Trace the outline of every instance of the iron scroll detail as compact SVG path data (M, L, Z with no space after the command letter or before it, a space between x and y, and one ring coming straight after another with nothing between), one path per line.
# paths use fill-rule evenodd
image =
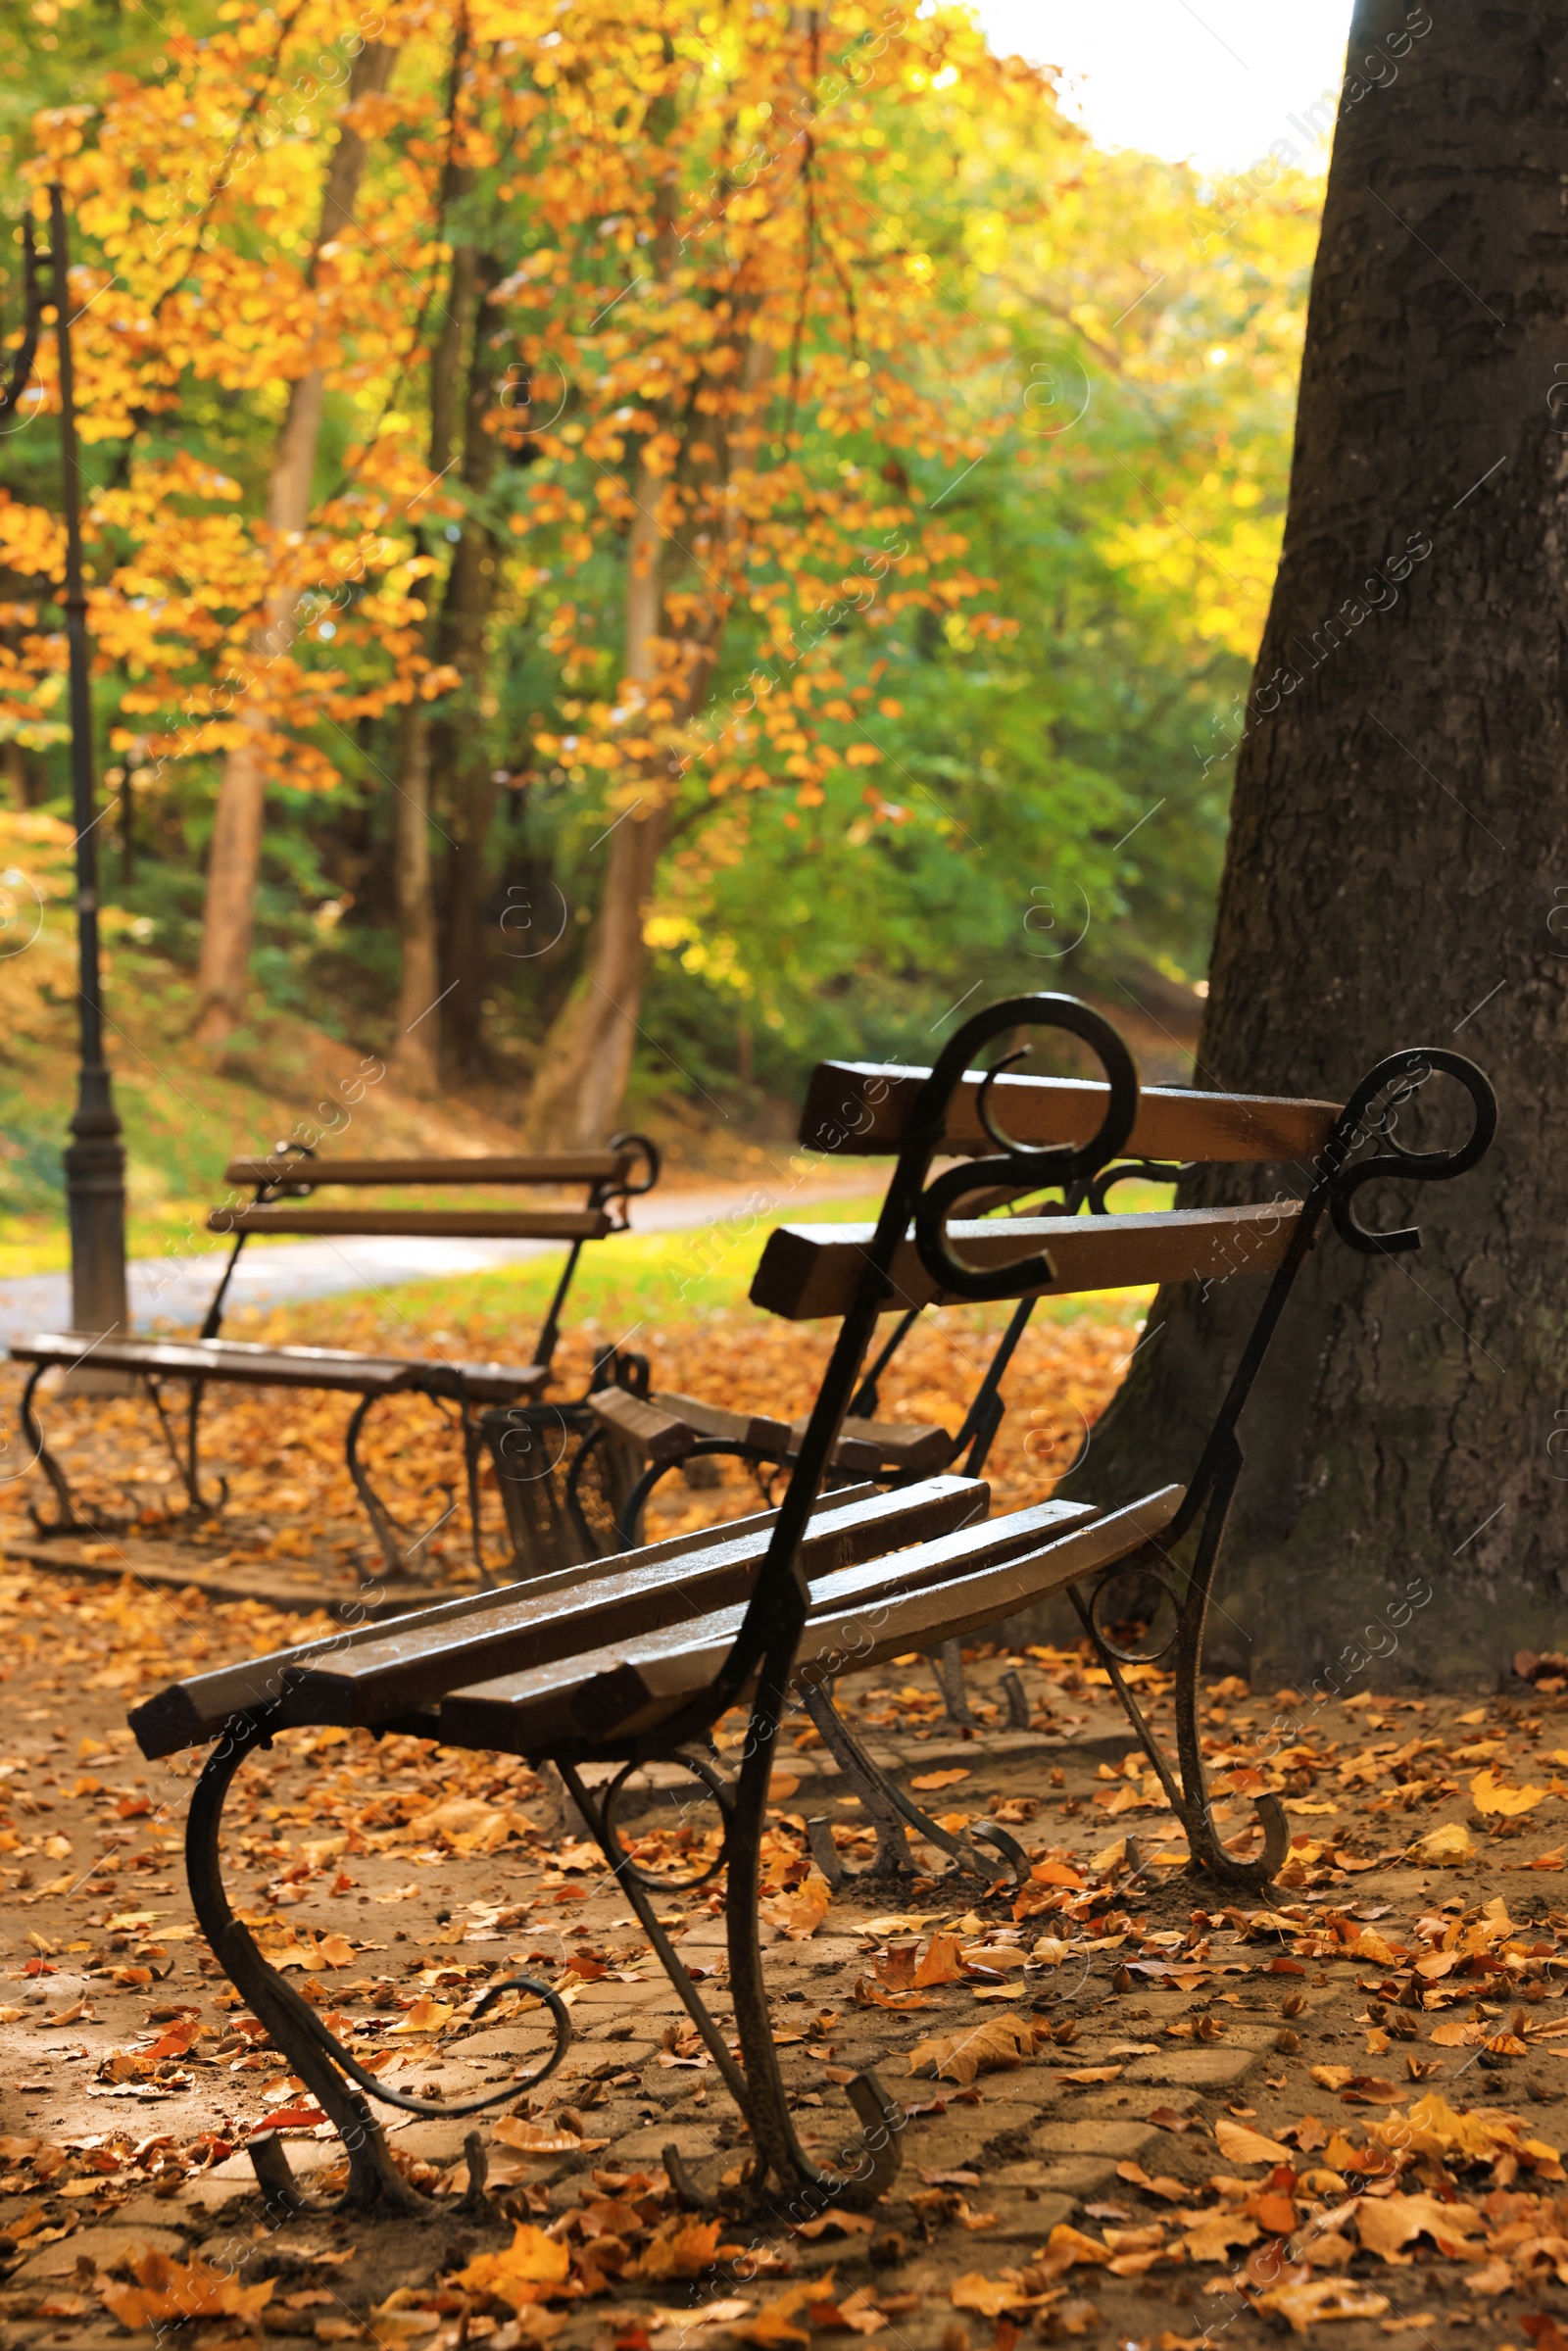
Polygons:
M1344 1108L1329 1153L1330 1216L1340 1238L1361 1254L1380 1255L1398 1253L1420 1247L1419 1228L1407 1227L1384 1233L1371 1232L1359 1222L1352 1203L1355 1193L1371 1182L1401 1179L1425 1182L1448 1180L1467 1171L1485 1155L1495 1136L1498 1113L1495 1093L1482 1070L1466 1057L1443 1048L1411 1048L1388 1056L1367 1074ZM1414 1151L1401 1144L1394 1130L1398 1107L1435 1074L1453 1077L1469 1097L1476 1116L1469 1138L1454 1151ZM1348 1166L1344 1158L1366 1134L1375 1135L1380 1148L1369 1157ZM1375 1102L1392 1088L1397 1090L1382 1116L1368 1120Z
M1018 1049L988 1073L977 1095L976 1111L987 1137L998 1147L996 1155L974 1159L934 1179L923 1191L914 1214L914 1242L923 1267L946 1293L976 1302L1015 1298L1054 1281L1054 1270L1044 1252L995 1269L976 1268L954 1255L945 1229L956 1204L987 1188L1007 1187L1017 1192L1084 1183L1119 1155L1134 1130L1139 1104L1139 1074L1129 1050L1108 1022L1078 1000L1061 994L1043 994L1001 1002L972 1018L950 1043L932 1072L920 1108L939 1121L975 1053L997 1035L1022 1027L1058 1028L1078 1037L1096 1055L1108 1083L1108 1098L1100 1128L1088 1143L1035 1149L1018 1143L998 1126L990 1094L997 1077L1028 1049Z

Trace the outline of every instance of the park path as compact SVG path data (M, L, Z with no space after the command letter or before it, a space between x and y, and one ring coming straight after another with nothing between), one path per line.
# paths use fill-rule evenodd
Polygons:
M346 1292L439 1279L506 1267L562 1248L558 1242L333 1237L251 1248L242 1253L229 1294L228 1310L282 1305ZM702 1189L662 1191L629 1203L632 1230L644 1234L692 1230L731 1218L790 1216L811 1202L852 1197L868 1189L864 1172L847 1172L835 1181L801 1184L784 1163L761 1168L753 1182ZM209 1248L193 1253L131 1259L127 1270L132 1326L142 1332L161 1324L187 1328L201 1321L220 1276L228 1246L215 1237ZM70 1328L70 1277L64 1271L0 1280L0 1342L8 1345L22 1334Z

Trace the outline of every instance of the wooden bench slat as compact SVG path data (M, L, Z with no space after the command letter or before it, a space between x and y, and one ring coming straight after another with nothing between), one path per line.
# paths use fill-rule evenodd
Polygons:
M1170 1161L1307 1162L1322 1149L1340 1114L1340 1105L1312 1100L1226 1095L1175 1088L1143 1087L1136 1125L1122 1154ZM876 1155L896 1153L927 1071L893 1065L830 1061L818 1065L810 1079L799 1130L802 1146L829 1152ZM1001 1128L1027 1146L1081 1144L1090 1141L1102 1119L1109 1090L1100 1082L1004 1074L992 1087L993 1115ZM974 1109L983 1072L970 1072L951 1097L942 1148L960 1154L993 1151Z
M453 1628L394 1622L378 1639L282 1671L282 1723L361 1725L432 1702L470 1678L476 1668L506 1672L573 1655L589 1638L623 1641L746 1597L769 1538L761 1533L742 1538L723 1536L693 1554L652 1563L636 1554L616 1573L601 1562L590 1583L541 1596L532 1587L509 1594L481 1623ZM898 1543L915 1543L986 1514L990 1489L984 1482L946 1477L851 1505L821 1509L810 1521L800 1551L808 1573L854 1562Z
M383 1639L385 1623L368 1619L316 1641L188 1678L167 1687L131 1712L128 1719L143 1756L152 1761L218 1736L233 1718L274 1701L281 1691L283 1669ZM522 1592L536 1597L584 1584L636 1560L645 1564L673 1558L708 1547L713 1538L711 1529L695 1529L611 1558L559 1569L501 1589L468 1593L411 1612L399 1621L404 1628L437 1632L514 1601ZM722 1532L732 1540L767 1534L778 1517L774 1508L729 1523ZM840 1508L872 1498L871 1488L844 1489L832 1500Z
M284 1156L249 1156L233 1159L224 1170L225 1183L250 1186L285 1182L319 1187L323 1185L512 1185L600 1183L625 1178L638 1154L623 1151L588 1151L574 1153L462 1157L299 1158Z
M946 1229L956 1256L987 1269L1013 1264L1045 1249L1057 1278L1029 1292L1036 1296L1060 1296L1193 1278L1270 1271L1284 1258L1300 1212L1300 1201L1286 1200L1247 1206L1095 1217L1006 1218L953 1223ZM749 1295L753 1303L787 1320L845 1315L859 1282L872 1226L777 1227L769 1236ZM908 1236L895 1256L886 1311L955 1301L927 1271Z
M100 1339L69 1334L37 1334L12 1343L8 1351L13 1360L73 1366L89 1357L92 1366L154 1377L213 1380L255 1386L308 1387L360 1395L374 1395L416 1385L420 1374L434 1371L458 1379L474 1401L506 1402L548 1384L548 1367L434 1362L429 1360L360 1356L339 1350L224 1340L185 1342Z
M873 1666L922 1641L979 1631L1155 1541L1175 1515L1186 1490L1173 1485L1101 1517L1085 1506L1054 1501L930 1543L813 1579L811 1608L797 1654L797 1679ZM450 1744L527 1753L566 1738L612 1738L646 1731L709 1686L739 1627L744 1609L734 1605L671 1627L634 1644L604 1644L590 1654L452 1691L439 1705L440 1738Z
M649 1464L667 1464L687 1453L695 1438L708 1438L743 1445L760 1454L781 1457L799 1448L808 1422L803 1417L789 1424L767 1417L734 1413L676 1392L656 1392L646 1400L617 1389L605 1389L587 1399L596 1416L638 1448ZM884 1423L847 1417L833 1458L836 1467L872 1473L886 1465L920 1472L937 1469L949 1456L952 1442L946 1430L931 1424Z
M606 1211L586 1209L405 1209L318 1207L287 1201L212 1209L206 1230L226 1237L239 1234L330 1235L359 1237L597 1240L619 1229Z

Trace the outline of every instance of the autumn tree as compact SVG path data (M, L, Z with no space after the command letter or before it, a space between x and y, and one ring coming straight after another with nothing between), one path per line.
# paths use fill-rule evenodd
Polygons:
M1561 17L1544 4L1435 19L1401 0L1357 0L1311 294L1283 558L1246 712L1198 1080L1204 1087L1339 1099L1390 1049L1430 1043L1468 1053L1491 1075L1502 1107L1497 1144L1480 1169L1449 1189L1378 1188L1378 1221L1421 1226L1420 1254L1377 1261L1327 1240L1303 1279L1247 1419L1247 1452L1210 1648L1268 1687L1336 1670L1341 1689L1372 1652L1380 1677L1471 1685L1504 1671L1519 1644L1544 1645L1559 1609L1568 1311L1557 1205L1563 1121L1556 1051L1568 983L1568 808L1556 578L1565 529L1559 161L1568 127ZM1257 1302L1254 1283L1162 1295L1123 1394L1078 1482L1103 1496L1184 1471ZM1438 1080L1405 1106L1402 1140L1454 1140L1465 1123ZM1215 1171L1183 1187L1193 1204L1254 1196ZM1417 1594L1397 1640L1378 1630L1387 1601ZM1285 1166L1279 1184L1299 1194L1308 1171Z

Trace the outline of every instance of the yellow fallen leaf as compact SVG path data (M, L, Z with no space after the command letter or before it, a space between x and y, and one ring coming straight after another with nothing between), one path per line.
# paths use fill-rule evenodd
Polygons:
M968 1768L954 1768L934 1771L911 1778L910 1787L921 1792L932 1792L966 1780L973 1775Z
M1409 1857L1430 1866L1447 1867L1455 1866L1473 1856L1474 1844L1468 1829L1461 1823L1446 1823L1416 1840L1409 1849Z
M1016 2278L1004 2276L993 2278L981 2273L968 2273L954 2280L949 2289L951 2303L956 2309L972 2311L984 2317L995 2319L1008 2311L1027 2307L1031 2299L1027 2289Z
M604 2140L585 2140L563 2129L554 2129L519 2116L507 2116L498 2121L493 2130L494 2139L520 2152L543 2156L578 2152L585 2147L598 2147L609 2143Z
M176 2325L198 2318L233 2316L254 2320L272 2295L276 2280L270 2278L246 2287L231 2274L194 2259L186 2266L174 2262L163 2251L149 2246L132 2252L128 2260L136 2281L133 2285L104 2278L97 2286L98 2297L122 2326L132 2331L172 2322Z
M512 2244L500 2252L480 2253L456 2275L454 2282L461 2288L494 2295L518 2309L543 2297L539 2290L561 2285L569 2275L570 2260L567 2246L532 2223L517 2223Z
M1478 1812L1507 1818L1516 1817L1531 1810L1545 1798L1548 1789L1530 1784L1515 1788L1502 1786L1490 1769L1481 1770L1470 1782L1471 1798Z
M834 2273L829 2271L823 2278L801 2280L785 2289L749 2318L731 2326L727 2330L736 2338L758 2346L760 2351L777 2351L777 2346L809 2343L809 2328L794 2324L797 2315L808 2305L830 2298Z
M1331 2090L1341 2090L1352 2080L1353 2069L1348 2066L1324 2064L1310 2067L1310 2079L1319 2085Z
M438 2032L455 2013L455 2005L433 1999L422 1995L390 2031L396 2034L423 2034Z
M918 2043L908 2058L910 2074L926 2072L967 2086L980 2071L1017 2068L1025 2055L1033 2055L1039 2039L1050 2037L1046 2030L1033 2028L1011 2016L988 2018L965 2033L930 2035Z
M660 2225L649 2240L635 2266L635 2274L642 2278L659 2279L698 2277L720 2256L719 2240L724 2225L722 2220L704 2221L678 2213ZM766 2305L751 2325L760 2322L766 2315ZM810 2298L816 2298L816 2285Z

